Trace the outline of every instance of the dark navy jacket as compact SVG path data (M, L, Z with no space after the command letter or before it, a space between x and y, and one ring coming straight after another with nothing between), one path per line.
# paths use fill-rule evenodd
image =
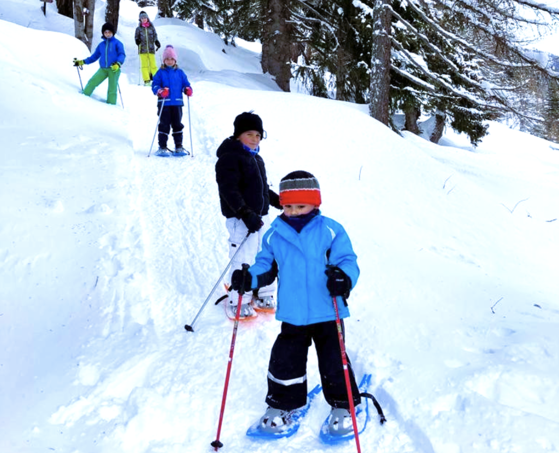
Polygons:
M216 154L218 158L215 168L222 213L227 218L238 217L238 211L245 205L259 215L263 216L268 214L270 202L270 191L268 186L264 161L258 154L253 154L245 150L241 142L232 137L228 137L219 147Z

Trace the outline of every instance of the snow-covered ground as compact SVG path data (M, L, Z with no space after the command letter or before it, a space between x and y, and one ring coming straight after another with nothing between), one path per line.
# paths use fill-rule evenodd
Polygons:
M210 302L190 334L182 326L192 321L228 261L226 235L214 178L215 149L232 132L234 116L250 109L262 116L268 136L261 149L273 187L288 172L302 168L315 174L321 183L324 214L342 222L353 241L363 275L349 301L352 316L347 323L347 346L358 376L373 373L373 390L389 421L382 427L373 422L361 438L363 453L559 452L559 154L555 145L494 123L480 147L472 150L465 138L448 131L439 146L407 133L402 138L367 116L367 107L283 92L260 69L258 55L246 48L225 46L219 38L178 20L155 20L162 45L173 44L195 90L190 102L194 158L164 159L147 156L156 126L156 100L149 89L138 85L138 63L133 36L140 8L130 0L122 0L118 37L129 51L120 85L125 108L105 105L106 85L99 87L91 99L81 95L78 74L71 60L89 55L86 46L73 37L73 21L57 15L51 3L44 18L37 0L2 0L0 7L0 131L0 453L46 452L85 453L168 453L208 451L215 438L232 328L221 307ZM333 447L320 444L317 431L330 409L320 396L298 432L293 438L263 444L249 440L243 432L263 413L269 352L280 326L271 316L260 316L256 321L240 325L221 440L229 452L354 452L355 442ZM320 381L313 351L308 368L310 386ZM95 29L103 24L104 2L98 2ZM95 63L80 72L84 84L98 67Z

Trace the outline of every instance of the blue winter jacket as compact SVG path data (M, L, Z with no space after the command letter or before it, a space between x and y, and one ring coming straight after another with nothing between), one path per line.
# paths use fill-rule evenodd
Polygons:
M278 216L273 222L271 227L265 234L262 241L262 249L256 257L255 264L250 267L249 271L252 277L252 288L258 288L259 276L272 272L276 261L278 268L278 305L276 315L276 319L295 325L307 325L336 319L332 298L327 288L327 277L325 273L327 264L338 266L349 276L354 288L360 273L349 237L342 226L333 220L318 213L299 233ZM349 317L349 311L339 296L337 302L340 318Z
M159 89L167 87L169 88L169 96L165 101L165 106L184 106L183 97L183 93L184 89L191 86L186 75L183 70L175 66L175 67L164 66L159 69L153 78L152 85L152 90L155 95ZM158 102L159 103L163 102L160 98Z
M100 42L92 55L84 60L84 64L90 64L98 60L101 68L108 68L112 65L117 62L121 65L123 64L126 57L123 44L117 39L114 36L108 39L103 36L103 41Z

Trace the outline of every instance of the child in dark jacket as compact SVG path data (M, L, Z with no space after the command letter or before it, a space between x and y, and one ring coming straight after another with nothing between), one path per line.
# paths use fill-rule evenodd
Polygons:
M290 423L292 414L307 403L307 358L309 345L314 342L316 349L324 396L332 408L330 426L337 428L330 434L343 436L352 429L351 417L339 342L333 298L336 297L340 318L348 318L349 312L346 301L359 276L359 270L349 237L341 225L320 213L321 196L318 182L312 174L304 171L295 171L281 179L279 199L284 214L276 218L262 240L262 249L246 275L239 269L232 276L232 287L238 290L245 288L255 289L267 284L278 276L279 284L276 318L282 322L281 331L272 348L268 371L268 390L266 401L269 407L261 420L259 429L271 433L279 433ZM355 406L361 403L360 396L352 369L349 364L350 383Z
M241 269L242 263L253 263L257 253L260 249L262 237L269 226L268 213L270 205L280 209L278 195L269 188L264 161L259 153L260 149L259 145L264 133L262 119L252 112L243 112L234 119L234 134L222 142L217 151L218 159L215 168L222 213L226 218L226 226L229 233L229 256L232 260L230 276L234 270ZM241 319L247 319L257 316L257 311L275 311L274 293L276 289L275 282L260 288L258 292L246 293L242 296ZM234 289L229 292L226 314L230 318L235 318L239 294ZM242 249L238 248L246 237ZM247 237L248 232L252 233Z
M183 132L184 126L182 122L183 93L190 97L193 93L192 88L184 71L177 66L177 55L173 46L167 45L163 53L163 64L154 77L152 85L152 92L158 96L158 115L160 115L160 121L158 127L158 136L159 150L154 154L164 157L172 155L173 152L167 149L167 143L170 131L173 130L173 137L175 145L175 154L181 155L190 154L183 147Z
M155 53L161 46L158 40L157 33L146 12L142 10L139 15L139 24L135 32L135 40L138 50L141 66L141 71L144 82L144 85L148 86L152 84L153 75L157 72L157 67L155 57Z
M115 31L113 25L109 23L105 23L102 27L102 41L91 56L83 60L74 59L74 66L82 67L85 64L89 64L99 60L100 68L89 81L83 90L83 94L90 96L98 85L99 85L107 78L109 79L107 99L108 104L116 105L117 101L118 80L121 72L120 69L126 57L123 44L119 40L114 37Z

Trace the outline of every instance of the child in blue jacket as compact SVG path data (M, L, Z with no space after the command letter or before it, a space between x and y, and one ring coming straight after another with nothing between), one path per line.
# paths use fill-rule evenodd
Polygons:
M295 171L284 177L280 183L279 200L284 213L274 220L262 240L262 249L246 275L239 269L232 276L232 287L237 290L255 289L267 285L278 276L279 282L276 318L282 322L281 331L272 348L268 372L268 390L266 401L269 407L261 420L260 429L270 433L281 432L291 421L291 413L307 404L307 357L309 347L313 341L316 347L323 390L326 400L332 406L331 425L337 428L333 435L343 435L352 429L351 418L339 343L335 311L332 298L336 297L340 318L349 317L349 312L346 301L359 276L359 270L349 237L342 226L335 221L322 215L318 209L321 203L320 189L317 179L306 171ZM350 382L355 406L361 403L353 371L349 365Z
M152 84L152 92L158 96L158 115L160 115L160 121L158 127L158 136L159 150L154 154L164 157L171 155L171 151L167 149L167 143L169 134L172 127L175 146L175 153L179 155L189 154L183 147L183 132L184 126L182 122L183 93L190 97L194 93L184 71L177 66L177 55L175 50L172 45L167 45L163 53L163 64L154 76Z
M102 27L102 40L97 47L92 55L84 60L80 60L74 59L74 66L81 66L92 63L99 60L100 68L91 78L83 90L83 94L90 96L98 85L99 85L107 78L109 79L107 99L108 104L116 105L117 101L118 80L121 72L120 69L126 57L123 44L119 40L114 37L115 31L113 25L109 23L105 23Z

